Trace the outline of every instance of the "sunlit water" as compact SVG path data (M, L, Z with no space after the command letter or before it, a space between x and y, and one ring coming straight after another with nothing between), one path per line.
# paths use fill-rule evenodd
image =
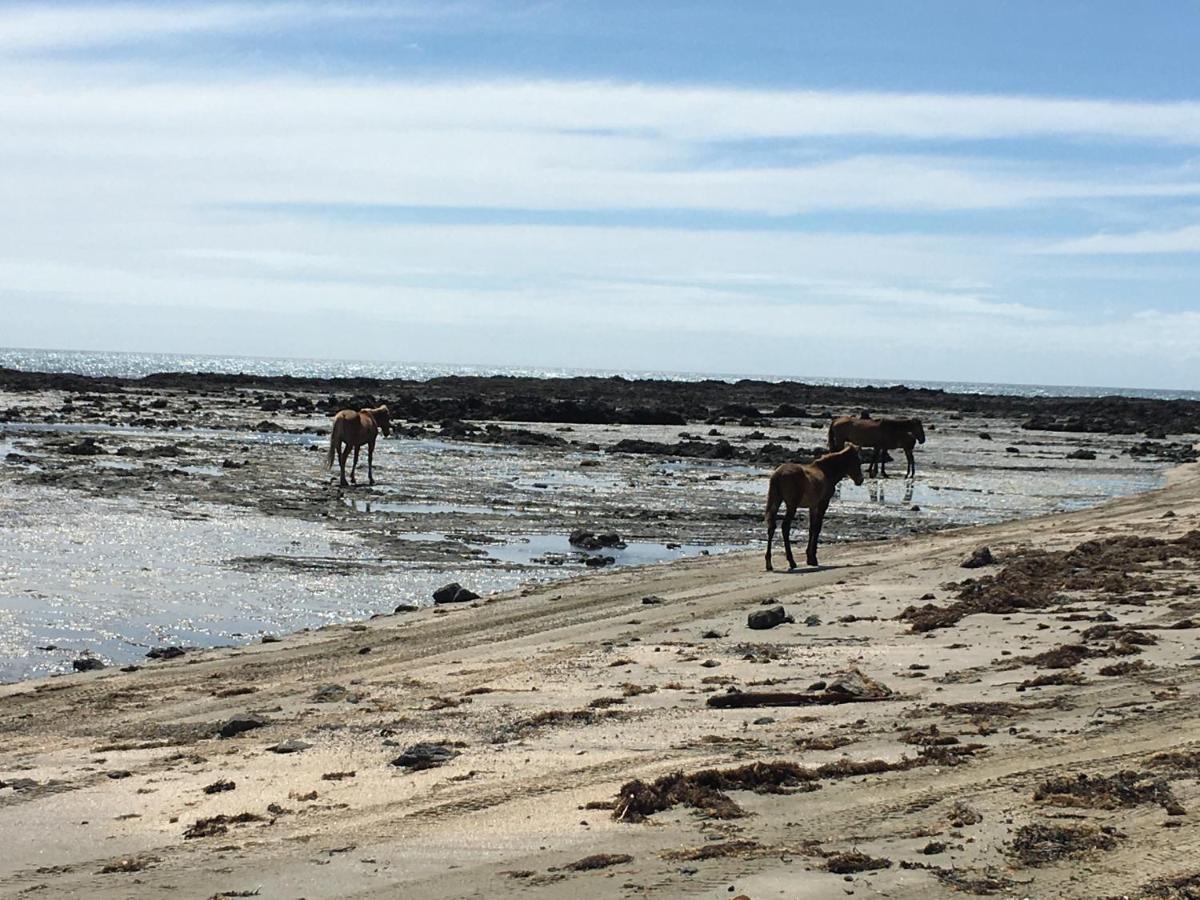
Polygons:
M499 375L546 378L576 377L581 376L643 378L684 381L711 379L733 382L747 377L772 382L796 380L815 385L855 387L886 386L902 383L910 387L936 389L952 392L1032 396L1093 396L1116 395L1152 398L1182 398L1200 400L1200 391L1106 387L899 380L883 378L836 378L808 376L801 372L787 377L724 373L697 373L618 369L582 369L559 367L482 366L408 362L226 356L212 355L0 348L0 366L38 372L67 372L92 376L138 377L165 372L194 372L327 378L344 377L423 380L446 376Z

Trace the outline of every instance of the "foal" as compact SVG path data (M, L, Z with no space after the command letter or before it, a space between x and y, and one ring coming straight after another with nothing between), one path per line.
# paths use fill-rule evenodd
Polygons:
M856 485L862 485L863 479L859 449L854 443L846 443L840 451L828 454L809 464L786 463L779 466L770 478L765 515L767 530L766 571L772 571L772 543L779 506L786 503L786 511L782 523L783 542L790 570L797 567L791 548L790 531L797 507L809 508L810 520L806 556L807 566L817 566L817 545L825 514L838 482L848 475Z
M373 486L373 453L378 431L382 431L385 437L390 436L390 413L385 405L373 409L353 410L342 410L334 416L327 459L327 468L331 467L336 453L340 464L340 486L348 487L346 476L346 459L352 448L354 457L349 480L356 484L355 472L361 447L366 444L368 453L368 482Z

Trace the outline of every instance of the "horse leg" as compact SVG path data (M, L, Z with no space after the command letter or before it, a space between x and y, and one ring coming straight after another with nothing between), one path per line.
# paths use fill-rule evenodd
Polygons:
M782 523L782 533L785 553L789 566L789 570L794 570L797 566L793 554L790 538L791 527L795 516L796 507L789 505L786 510Z
M368 480L370 485L374 485L373 476L373 451L375 442L375 438L373 437L368 443Z
M906 478L915 478L915 456L911 447L906 447L904 448L907 459L907 463Z
M349 445L339 443L338 448L338 452L340 472L340 487L349 487L346 476L346 462L349 451Z
M810 509L810 517L809 532L806 556L806 564L814 567L819 565L817 555L817 548L819 536L823 525L823 520L830 501L826 500Z
M351 469L350 479L352 484L357 484L356 479L356 469L359 458L360 449L360 445L355 445L353 449L353 463Z
M879 469L880 477L886 479L887 477L886 472L887 450L881 447L875 449L879 460Z
M868 476L873 479L877 477L877 473L880 456L880 452L878 448L874 448L875 451L868 469Z
M776 503L773 508L769 505L766 513L767 535L767 545L765 559L765 563L766 571L773 571L772 556L772 544L776 526L776 519L778 508L778 503Z

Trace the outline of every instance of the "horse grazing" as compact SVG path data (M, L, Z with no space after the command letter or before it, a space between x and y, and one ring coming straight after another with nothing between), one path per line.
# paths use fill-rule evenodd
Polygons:
M772 571L772 544L779 505L786 504L786 510L782 523L783 542L790 570L797 567L791 548L790 531L797 507L808 507L810 515L806 560L808 566L817 566L817 545L825 514L837 484L842 478L849 476L856 485L862 485L863 479L859 449L854 443L848 443L837 452L828 454L809 464L786 463L779 466L770 477L765 516L767 527L766 571Z
M843 416L832 420L828 433L828 444L831 451L837 451L847 442L853 442L863 448L872 447L876 452L869 469L869 475L875 478L877 465L881 476L886 478L886 450L903 449L907 458L906 478L915 477L916 466L913 450L916 443L924 444L926 439L921 421L916 418L889 418L877 419Z
M352 448L354 457L349 481L356 484L355 472L361 447L366 444L368 453L368 482L373 485L373 453L378 431L382 431L385 437L390 436L391 427L388 407L384 405L373 409L353 410L341 410L334 416L327 459L327 468L331 468L336 454L340 464L340 486L349 487L346 477L346 459Z

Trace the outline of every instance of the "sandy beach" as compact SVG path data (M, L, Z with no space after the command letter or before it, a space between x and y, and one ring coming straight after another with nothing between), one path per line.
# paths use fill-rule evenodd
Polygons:
M824 549L822 569L764 574L759 551L584 576L455 604L325 628L253 646L190 653L180 659L0 686L0 893L6 896L451 897L546 896L913 897L962 893L1041 897L1187 897L1200 882L1191 853L1200 842L1194 614L1200 613L1200 468L1188 463L1171 471L1164 488L1069 514ZM748 616L780 604L791 619L764 630L748 628ZM985 545L995 561L973 570L961 563Z

